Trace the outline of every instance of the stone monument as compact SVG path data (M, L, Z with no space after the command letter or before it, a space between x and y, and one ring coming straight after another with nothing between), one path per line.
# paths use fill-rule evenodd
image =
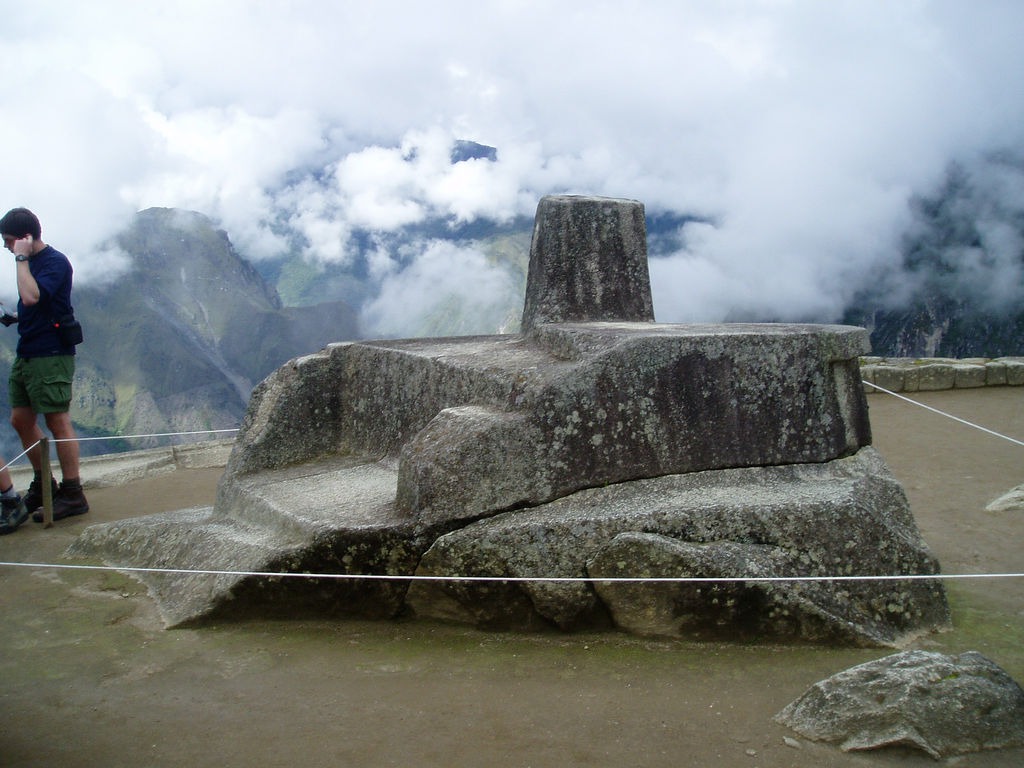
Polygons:
M834 577L938 574L938 564L922 541L901 488L873 448L857 359L868 350L866 330L845 326L760 324L674 325L654 323L642 203L626 200L555 195L538 204L521 334L340 343L284 365L256 387L213 506L89 527L69 552L117 565L232 572L141 574L170 626L236 616L417 616L513 630L616 627L639 634L773 638L887 646L950 621L940 580L829 580ZM324 574L323 578L268 577L257 573ZM719 581L661 581L683 576Z

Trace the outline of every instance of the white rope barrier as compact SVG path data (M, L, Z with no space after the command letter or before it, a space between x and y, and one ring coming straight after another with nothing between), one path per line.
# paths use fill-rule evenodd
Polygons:
M240 430L237 428L227 429L208 430L165 433L158 433L127 435L104 436L82 437L59 439L53 439L50 441L54 443L79 441L80 442L91 441L133 439L188 436L228 433L236 433Z
M42 568L49 569L107 571L170 575L191 575L274 578L398 581L456 581L460 582L545 583L746 583L884 581L912 581L1023 578L1024 573L938 574L803 576L679 577L576 577L508 576L432 575L357 574L218 570L41 563L0 562L0 567Z
M861 383L872 387L884 393L925 409L968 426L1018 445L1024 446L1024 441L1013 438L953 415L891 391L865 380Z

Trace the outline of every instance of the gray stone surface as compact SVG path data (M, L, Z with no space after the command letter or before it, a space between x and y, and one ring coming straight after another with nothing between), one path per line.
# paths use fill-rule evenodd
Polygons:
M985 507L986 511L993 512L1020 512L1024 511L1024 485L1020 485L1012 489L1005 494L992 501Z
M955 364L952 366L955 374L954 383L955 388L961 389L966 388L976 388L986 386L987 371L984 362L978 361L971 363L967 363Z
M966 652L954 657L923 651L907 651L848 669L818 683L777 715L775 719L810 740L834 743L845 751L874 749L896 745L921 749L936 759L1024 744L1024 690L1003 670L978 652Z
M956 373L954 367L948 363L926 363L918 367L918 391L933 391L950 389L954 387L956 379Z
M1024 358L1019 357L950 359L946 358L898 358L864 357L861 361L861 374L865 382L892 392L904 392L933 391L957 388L976 388L986 386L1024 386ZM872 386L868 386L867 393L878 391Z
M146 584L168 626L180 626L219 618L251 615L272 616L331 615L391 618L401 610L408 582L390 580L265 578L254 573L305 573L407 575L413 571L421 553L438 532L419 530L394 514L395 470L386 464L344 457L333 458L231 479L230 500L212 508L192 509L87 527L68 551L74 557L103 560L111 564L176 569L171 572L133 573ZM183 573L176 570L231 571L235 574Z
M230 477L306 461L334 452L399 458L398 505L401 512L427 523L470 519L502 509L546 502L583 488L661 475L718 468L827 461L849 455L870 442L870 428L856 360L867 340L864 329L841 326L773 325L651 325L626 322L547 325L530 335L339 344L280 369L256 388L227 470Z
M1008 384L1007 371L1007 366L1004 361L991 360L984 363L985 369L985 386L1003 386Z
M855 361L865 339L861 329L820 326L677 326L599 323L545 326L529 337L486 337L336 345L283 367L257 389L218 490L217 507L201 519L194 514L87 530L72 553L122 563L250 572L303 571L397 576L412 574L436 537L478 519L542 504L593 486L631 490L630 480L744 465L817 465L856 453L870 438ZM181 624L246 610L283 611L320 601L326 612L389 617L403 611L406 582L338 582L305 588L301 581L238 575L145 575L169 624ZM550 608L540 612L518 590L491 585L475 594L501 595L472 610L485 625L505 622L490 613L512 611L517 626L601 626L610 623L608 608L588 585L538 589ZM593 512L620 533L653 530L618 519L615 507L595 500ZM804 635L867 643L868 631L812 630L812 620L803 618ZM816 480L796 484L784 506L806 505ZM941 624L945 604L940 593L926 619ZM926 623L890 621L889 636ZM798 531L783 548L798 548L807 533ZM737 493L750 496L764 480L758 478ZM531 539L523 543L523 557L539 553ZM574 545L563 557L574 558L587 548ZM928 559L917 558L913 567L934 568ZM624 617L620 626L646 632ZM699 503L685 514L700 515Z
M1024 359L1018 358L1011 360L1006 360L1005 363L1007 385L1016 386L1024 386Z
M521 326L524 332L547 323L606 321L653 322L654 316L648 269L644 206L638 201L583 196L545 196L538 205L530 254L529 277Z
M886 390L894 392L913 391L917 391L916 380L917 370L912 371L915 377L915 385L912 387L908 386L906 380L907 370L900 367L890 366L892 367L880 367L876 369L870 379L874 383Z
M902 490L874 449L866 448L853 457L822 464L723 470L669 476L583 491L532 509L506 512L441 536L422 557L417 575L457 574L480 577L572 577L592 582L414 582L406 600L418 615L463 621L490 628L523 629L547 625L569 630L607 623L643 635L799 639L861 645L896 645L910 635L949 624L949 613L941 583L924 580L822 582L646 583L611 579L888 575L938 572L938 565L919 536Z

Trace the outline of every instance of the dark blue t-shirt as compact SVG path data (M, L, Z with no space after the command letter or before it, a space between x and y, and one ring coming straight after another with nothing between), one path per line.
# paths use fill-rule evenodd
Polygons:
M34 306L25 306L19 296L18 307L18 325L19 339L16 356L26 358L75 354L75 347L62 344L55 325L58 320L72 314L71 295L73 271L70 262L64 254L48 245L29 260L30 272L37 282L40 293L39 301Z

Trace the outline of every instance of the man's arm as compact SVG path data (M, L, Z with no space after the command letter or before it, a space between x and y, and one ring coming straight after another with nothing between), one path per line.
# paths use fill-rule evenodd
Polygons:
M30 234L15 241L12 249L15 254L16 260L17 282L19 294L22 302L25 306L32 306L38 303L40 296L39 286L31 272L28 259L35 253L35 240Z

